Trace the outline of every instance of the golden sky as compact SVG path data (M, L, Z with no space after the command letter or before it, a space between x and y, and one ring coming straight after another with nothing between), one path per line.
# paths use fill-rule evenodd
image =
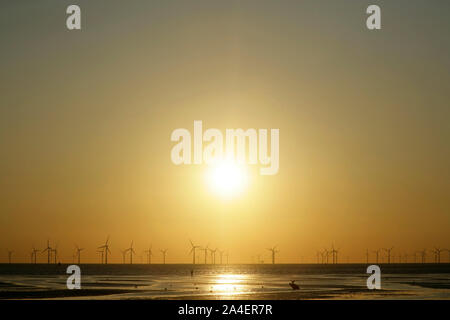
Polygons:
M61 261L71 262L75 243L87 249L82 253L84 262L98 262L97 248L111 235L111 262L122 262L121 252L133 239L139 257L151 242L153 249L168 248L167 263L191 262L189 239L199 244L229 250L231 262L249 262L260 253L268 261L268 246L279 245L278 262L316 261L316 251L335 244L350 261L364 260L364 250L392 246L401 253L435 246L450 247L450 125L450 66L449 3L414 1L377 1L382 8L382 31L368 31L365 26L367 1L221 1L132 1L78 1L82 11L82 31L68 31L65 27L65 9L70 1L25 1L4 4L0 14L0 262L7 261L6 249L15 250L15 261L28 262L32 245L42 250L48 239L59 247ZM260 176L256 165L249 168L249 183L243 191L230 199L223 199L205 183L206 165L176 166L170 160L172 130L179 128L193 129L193 120L202 120L204 128L280 129L280 172L275 176ZM162 255L155 252L154 262L162 261ZM47 261L43 254L37 261Z

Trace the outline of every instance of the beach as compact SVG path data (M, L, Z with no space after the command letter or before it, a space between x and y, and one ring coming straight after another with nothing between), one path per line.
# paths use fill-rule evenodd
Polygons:
M367 277L366 264L338 264L334 265L316 264L299 264L271 265L267 264L211 265L176 264L172 265L81 264L81 290L68 290L66 284L69 274L65 274L68 265L42 264L0 264L0 299L92 299L113 300L130 299L134 300L145 299L175 299L200 300L223 299L229 300L238 299L276 300L319 299L450 299L450 264L381 264L381 290L369 290L366 285ZM294 290L288 285L293 279L300 286L300 290ZM189 273L193 270L193 276Z

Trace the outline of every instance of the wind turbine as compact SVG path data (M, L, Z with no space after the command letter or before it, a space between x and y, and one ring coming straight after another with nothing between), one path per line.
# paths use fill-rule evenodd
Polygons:
M37 256L37 252L39 252L39 250L33 247L32 249L31 256L32 263L36 264Z
M8 259L10 265L12 260L12 255L14 251L8 250L7 249L8 255Z
M434 247L434 250L430 250L435 254L435 261L436 263L440 263L441 259L441 252L445 250L446 249L442 249L438 247Z
M209 249L211 254L211 260L212 264L215 264L216 253L218 249L217 248L213 250L211 249Z
M80 262L81 260L81 251L85 249L83 248L79 248L77 244L76 247L76 255L78 260L78 264L82 263Z
M226 254L226 263L228 266L229 263L229 259L228 261L229 257L229 252L227 249Z
M318 253L320 254L321 260L321 264L325 264L325 251L319 251Z
M145 250L144 253L147 253L147 263L150 264L151 264L152 249L152 245L150 245L148 250Z
M48 254L48 264L50 264L51 256L52 249L49 244L49 239L47 242L47 246L42 252L43 254L46 250Z
M332 250L330 252L332 253L333 263L333 264L337 264L338 262L338 253L340 249L341 248L337 249L336 248L335 250L334 245L332 245Z
M192 253L193 255L193 264L195 264L195 258L196 256L195 251L196 249L200 249L200 246L193 245L195 244L190 240L189 240L191 245L191 249L189 253Z
M57 243L55 247L52 251L54 254L54 262L56 265L57 261L58 251L57 252L58 245Z
M168 249L163 249L165 250L160 250L163 255L163 264L167 263L166 262L166 254Z
M108 262L108 253L111 253L109 249L109 234L104 245L97 248L100 249L104 249L105 257L105 264L109 263ZM103 259L102 260L103 262Z
M135 252L133 248L133 241L132 241L130 246L131 247L125 250L130 252L130 264L132 264L133 253L134 255L135 253Z
M330 252L332 255L332 263L335 264L335 252L334 245L332 245Z
M324 252L326 259L326 264L330 263L329 262L329 256L331 252L332 251L328 251L325 247Z
M223 251L219 250L220 260L220 264L223 264L223 255L225 251Z
M394 247L392 247L387 249L385 248L382 249L385 250L387 254L388 262L388 264L390 264L391 254L391 252Z
M275 246L271 248L267 248L267 250L271 251L272 255L272 264L275 264L275 259L276 253L280 252L277 250L276 249L277 246Z
M209 249L209 244L204 248L199 249L204 251L204 263L207 264L207 252Z
M376 254L376 262L378 265L379 259L379 252L382 250L379 249L372 252Z
M421 254L421 262L422 264L425 263L426 257L426 251L428 250L424 249L421 251L419 251L417 252Z

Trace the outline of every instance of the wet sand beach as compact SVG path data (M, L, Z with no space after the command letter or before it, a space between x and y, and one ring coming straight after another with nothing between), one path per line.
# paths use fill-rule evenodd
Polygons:
M0 299L187 299L191 300L204 299L269 299L273 300L310 299L450 299L450 264L413 264L381 265L382 275L382 290L367 290L366 281L368 276L365 264L317 265L174 265L98 265L92 264L80 265L82 272L80 290L68 290L66 284L68 276L65 272L67 265L43 265L20 264L12 265L2 264L0 268ZM294 279L301 290L292 290L288 284ZM190 270L194 270L194 276L190 276Z

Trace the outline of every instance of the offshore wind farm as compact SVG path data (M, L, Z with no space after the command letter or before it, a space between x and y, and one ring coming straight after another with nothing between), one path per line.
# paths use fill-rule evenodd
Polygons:
M214 249L210 248L210 243L204 246L195 245L190 238L185 246L191 250L186 250L186 258L182 261L171 262L177 264L181 263L186 264L229 264L229 250L216 248ZM76 243L71 254L62 254L58 249L58 242L52 248L49 240L47 240L46 245L47 247L41 251L32 246L30 255L31 257L31 264L43 263L52 264L62 264L74 263L81 264L81 251L89 251L89 248L80 248ZM410 251L397 249L397 260L394 262L399 264L406 263L422 264L429 263L439 264L442 263L450 263L450 250L442 247L434 246L434 247ZM330 247L316 251L316 256L312 255L308 258L306 254L301 255L303 261L295 259L290 261L283 260L280 264L329 264L350 263L349 255L346 261L338 260L338 254L341 253L341 248L336 248L333 243ZM360 263L389 264L394 263L393 253L395 246L388 248L379 248L375 250L371 250L367 249L359 255L351 258L351 263L362 264ZM133 254L136 255L134 240L131 242L130 246L122 251L119 247L115 252L114 263L118 263L121 257L121 264L133 264ZM266 248L268 254L258 254L256 264L264 264L264 262L272 264L276 264L276 258L280 251L278 245ZM104 245L95 248L91 248L91 252L101 253L101 264L111 264L111 253L110 236L108 236ZM27 255L24 251L22 257L19 251L11 250L7 249L3 261L9 263L28 263L26 259ZM152 244L142 251L147 259L134 263L147 264L152 264L152 255L153 257ZM232 264L255 264L254 257L249 257L249 259L239 259L233 260ZM162 255L162 264L165 264L168 248L158 250ZM201 261L195 250L198 250L203 253ZM161 263L161 260L153 260L153 263ZM189 255L192 255L192 263L189 262ZM92 260L83 263L98 263ZM222 258L226 254L226 262ZM220 258L216 262L217 254ZM128 256L129 260L124 259Z
M47 248L42 251L40 259L35 255L40 251L33 247L30 263L15 263L12 255L13 251L8 249L8 263L0 263L0 299L195 299L450 299L450 261L441 254L449 250L437 247L406 253L397 253L398 260L393 260L394 247L363 252L360 261L350 263L337 259L341 249L334 246L317 251L317 261L313 263L307 262L278 263L275 256L283 252L276 246L266 248L267 254L258 255L257 263L228 263L228 250L211 249L209 242L205 247L197 246L190 239L186 244L186 263L166 263L167 249L160 249L161 259L152 259L152 244L143 251L148 257L140 262L134 261L132 256L136 254L134 240L126 250L118 250L118 255L122 256L122 263L108 261L106 257L108 252L111 258L116 251L111 244L109 235L104 245L91 249L101 254L101 263L92 262L82 263L81 252L88 249L75 246L71 261L65 261L56 255L57 250L52 248L50 241L47 241ZM79 265L82 273L82 289L73 291L65 290L65 272L67 267L73 264ZM365 282L367 277L366 268L374 263L382 269L382 290L368 290ZM195 258L195 249L204 254ZM296 291L289 286L296 281ZM216 261L215 253L220 253L220 259ZM227 259L222 259L225 252ZM192 253L193 261L189 260Z

